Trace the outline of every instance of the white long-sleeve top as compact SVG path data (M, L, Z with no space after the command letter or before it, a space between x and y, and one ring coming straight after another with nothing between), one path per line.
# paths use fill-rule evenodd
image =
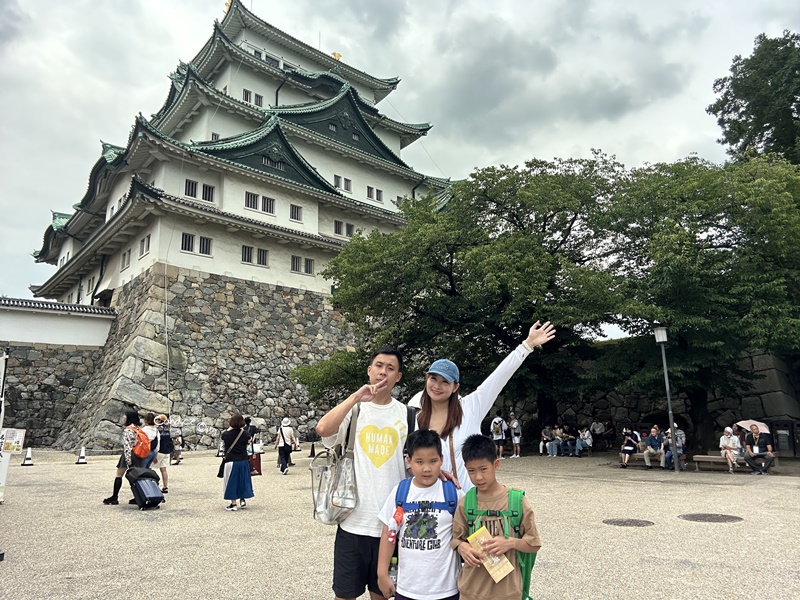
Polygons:
M474 487L469 478L461 453L461 447L466 438L472 435L481 433L480 426L482 421L491 409L498 396L511 377L518 369L530 353L520 344L497 367L474 392L460 398L462 404L463 414L461 425L452 431L457 477L460 485L465 492ZM442 440L443 462L442 469L453 473L448 437Z

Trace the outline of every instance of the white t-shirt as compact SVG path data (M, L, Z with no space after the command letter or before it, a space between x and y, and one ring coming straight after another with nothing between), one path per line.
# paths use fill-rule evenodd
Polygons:
M406 511L397 533L398 563L397 591L404 596L420 600L436 600L453 596L458 592L457 581L461 566L461 561L456 551L451 549L453 516L449 511L436 509L428 511L418 510ZM412 480L406 502L430 501L435 502L444 501L443 482L438 481L428 488L418 488ZM380 512L379 518L386 526L391 521L396 509L395 497L397 489L395 485ZM463 497L464 491L458 490L458 498Z
M355 471L358 495L358 505L339 526L349 533L380 538L383 524L378 517L380 510L393 487L407 476L403 449L408 433L408 414L406 406L393 398L390 403L383 405L367 402L360 403L357 421L354 455ZM329 448L344 441L353 412L349 412L340 426L337 435L323 438L323 444Z
M156 447L157 452L160 447L160 439L157 428L153 426L146 425L142 427L143 431L147 434L149 439L151 442L159 437Z
M508 381L521 365L530 352L520 345L512 351L484 381L477 390L461 398L463 412L462 423L452 433L458 481L465 493L474 486L469 479L461 454L461 447L468 436L481 434L480 426L482 421L491 409L498 396ZM453 471L449 445L449 438L442 439L443 461L442 469L452 473Z

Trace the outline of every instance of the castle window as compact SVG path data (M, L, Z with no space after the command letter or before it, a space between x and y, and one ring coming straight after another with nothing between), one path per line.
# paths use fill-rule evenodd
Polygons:
M214 200L214 186L209 185L207 184L203 184L202 189L202 198L204 201L213 202Z
M68 304L72 304L73 302L73 295L71 292L67 297L67 302Z
M302 207L297 205L290 205L290 220L302 222Z
M259 94L255 94L254 98L255 100L255 105L259 107L263 107L263 96Z
M149 233L148 235L140 240L139 256L140 258L144 256L149 253L150 249L150 241L151 237Z
M367 186L367 198L371 200L374 199L374 188L370 186Z
M197 196L197 190L198 182L186 178L185 183L185 190L184 194L189 197L196 198Z
M211 135L211 141L217 141L220 139L220 135L218 133L212 132Z
M344 178L344 190L348 192L352 192L352 183L350 179Z
M207 237L199 236L199 254L211 256L212 252L212 239Z
M253 252L254 248L252 246L248 246L242 245L242 262L247 263L253 263Z
M335 132L337 131L337 125L333 123L329 123L328 126L330 131Z
M254 210L258 210L259 204L259 195L255 193L249 192L245 192L245 207Z
M262 52L254 49L253 52L254 56L259 59L262 59Z
M269 167L277 169L282 171L285 170L285 165L283 161L276 161L267 156L262 156L262 164Z
M262 212L270 214L275 214L275 199L270 197L262 196Z
M383 191L379 189L376 189L376 196L375 198L377 202L383 202Z
M249 103L251 103L252 94L251 90L243 89L243 93L242 97L244 102Z
M360 139L360 135L357 133L353 133L352 136L353 141L359 141Z
M291 271L297 273L301 272L302 264L302 257L293 255L291 258Z
M194 252L195 238L193 234L186 233L182 233L181 246L181 250L187 252Z
M305 258L293 255L291 258L291 271L297 273L312 275L314 274L314 260L309 258Z
M120 267L120 271L124 271L126 269L130 266L131 248L122 253Z
M350 223L346 223L346 236L351 238L354 234L354 225Z
M334 186L337 190L342 188L342 177L339 175L334 175Z
M344 228L344 223L341 221L335 220L334 223L334 231L335 235L343 235Z
M304 261L304 273L306 274L313 275L314 273L314 261L313 259L305 258Z
M257 264L261 266L268 266L268 250L260 248L257 251Z

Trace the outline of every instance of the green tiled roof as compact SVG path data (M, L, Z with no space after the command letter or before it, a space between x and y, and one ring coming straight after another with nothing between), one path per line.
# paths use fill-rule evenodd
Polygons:
M51 225L54 231L62 230L74 214L63 213L51 211L52 215L52 220Z

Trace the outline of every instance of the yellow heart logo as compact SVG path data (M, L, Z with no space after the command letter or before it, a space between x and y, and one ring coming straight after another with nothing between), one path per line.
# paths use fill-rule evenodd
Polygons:
M389 427L379 429L373 425L368 425L363 427L359 433L359 442L363 451L375 466L379 468L389 460L394 454L397 448L399 441L399 435L396 429Z

